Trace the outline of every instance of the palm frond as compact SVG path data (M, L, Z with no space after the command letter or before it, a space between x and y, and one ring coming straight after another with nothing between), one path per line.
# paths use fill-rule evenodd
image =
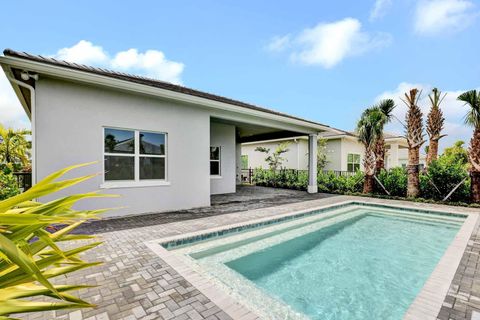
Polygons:
M458 96L457 100L464 102L464 105L468 105L470 108L468 112L465 117L465 123L473 127L478 128L480 127L480 90L477 94L477 90L471 90L466 92L465 92Z

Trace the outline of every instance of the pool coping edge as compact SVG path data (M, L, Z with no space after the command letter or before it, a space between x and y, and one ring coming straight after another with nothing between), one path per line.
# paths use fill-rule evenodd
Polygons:
M404 320L415 320L436 319L440 311L465 251L470 240L471 236L480 217L478 214L466 213L467 217L453 240L445 251L442 257L418 294L407 310L404 316ZM451 261L455 261L455 263L448 263Z

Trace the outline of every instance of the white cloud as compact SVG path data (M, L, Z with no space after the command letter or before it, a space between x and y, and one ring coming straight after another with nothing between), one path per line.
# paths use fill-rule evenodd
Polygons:
M392 4L392 0L376 0L374 5L370 13L370 18L369 16L370 21L373 21L380 18L384 16L391 5Z
M76 44L71 47L63 48L56 53L55 58L62 60L84 64L94 64L94 65L107 63L109 59L107 54L101 46L97 46L90 42L85 40L81 40Z
M112 56L100 46L94 44L86 40L82 40L73 46L61 49L52 57L59 59L79 63L115 69L121 71L138 74L177 84L181 84L181 75L184 69L184 64L166 59L165 55L162 51L154 50L148 50L143 53L134 48L118 52Z
M442 109L445 119L445 127L443 133L448 135L440 140L440 149L450 146L457 140L463 140L468 144L472 135L473 129L464 124L464 116L468 111L468 107L456 99L462 93L471 89L462 90L441 91L447 94L440 107ZM414 87L422 91L421 98L418 105L421 107L425 121L430 108L430 103L428 96L433 88L433 86L426 84L417 84L402 82L393 90L384 92L375 98L375 102L382 99L393 98L397 106L394 112L395 117L404 123L407 106L400 100L405 98L404 94ZM387 131L404 134L404 127L395 119L386 127ZM425 139L429 140L427 134Z
M144 53L139 53L137 49L130 49L128 50L117 53L111 62L113 68L121 70L138 72L150 77L159 78L174 83L181 83L180 76L184 68L184 64L167 60L163 52L155 50L148 50Z
M279 52L285 50L290 43L290 35L287 35L283 36L274 36L266 47L267 51Z
M459 31L469 26L476 18L479 14L473 10L475 6L472 2L465 0L420 0L417 4L415 15L415 23L414 27L416 32L420 34L429 35L438 34L448 32L454 32Z
M12 127L18 129L30 129L30 122L24 111L9 82L4 73L0 71L0 123L6 127Z
M391 41L391 35L379 33L372 34L362 31L362 24L356 19L350 18L346 18L330 23L320 23L312 28L308 28L304 30L290 41L288 42L292 48L291 55L292 60L298 62L309 65L319 65L325 68L332 68L347 57L361 54L374 49L388 45ZM281 37L277 37L277 43L282 44Z
M142 53L135 49L131 49L116 53L112 58L102 47L85 40L81 40L76 44L71 47L63 48L57 51L52 57L59 59L83 64L116 69L121 71L134 73L178 84L181 83L181 77L184 67L182 63L171 61L165 58L164 52L156 50L148 50ZM4 126L18 128L30 128L30 122L16 96L4 73L0 71L0 121Z

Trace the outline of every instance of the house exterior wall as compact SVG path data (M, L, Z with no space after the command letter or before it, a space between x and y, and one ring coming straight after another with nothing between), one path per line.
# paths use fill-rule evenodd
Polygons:
M102 192L120 195L122 200L111 198L89 200L79 205L80 209L122 206L126 208L109 212L105 216L117 216L150 212L166 211L210 205L209 149L210 143L210 116L205 110L141 95L129 94L111 90L41 77L37 83L36 116L36 163L38 180L55 171L71 165L95 161L95 164L77 170L69 177L95 173L99 175L85 182L57 193L55 197L68 194L102 189L103 178L103 126L163 132L167 133L167 184L163 185L143 187L127 187L103 189Z
M210 176L210 190L211 194L215 194L232 193L236 191L236 134L234 125L225 124L212 122L210 128L210 146L219 146L221 150L220 157L220 176Z
M326 148L325 150L326 154L327 163L324 169L325 170L341 170L342 166L342 139L338 138L340 139L332 139L327 141Z
M354 139L344 138L342 140L342 157L340 169L342 171L347 171L347 164L348 164L347 160L348 154L356 154L360 155L360 170L363 171L363 162L365 150L363 145Z
M290 140L285 140L289 142L288 148L288 152L283 154L282 157L286 159L281 164L281 168L305 170L308 168L308 145L307 140L292 139ZM270 150L270 154L273 153L278 146L285 141L274 141L265 143L243 144L241 147L241 154L248 156L248 167L253 169L258 168L269 169L268 165L265 159L267 156L266 154L255 150L258 146L262 146Z
M271 153L280 143L290 140L289 151L282 156L287 159L281 166L290 169L308 170L308 140L301 138L288 140L242 144L242 155L248 155L249 168L269 168L265 160L265 154L260 152L254 151L257 147L262 146L271 149ZM348 171L348 154L360 154L360 170L363 172L364 146L353 138L349 138L341 137L327 140L325 152L326 152L327 163L324 170L344 171ZM387 147L386 168L400 167L408 162L408 149L404 148L400 148L399 142L387 142ZM420 164L425 164L425 155L420 155Z

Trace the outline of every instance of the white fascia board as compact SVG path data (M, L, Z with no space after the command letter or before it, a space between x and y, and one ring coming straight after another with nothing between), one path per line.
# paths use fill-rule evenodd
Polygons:
M325 126L283 116L274 114L268 112L251 109L209 99L176 92L164 89L105 76L58 66L14 57L0 56L0 64L3 66L9 66L36 72L54 77L108 87L121 90L145 94L207 107L214 109L218 109L258 117L265 119L291 124L304 128L307 133L324 131L337 132L335 129Z

